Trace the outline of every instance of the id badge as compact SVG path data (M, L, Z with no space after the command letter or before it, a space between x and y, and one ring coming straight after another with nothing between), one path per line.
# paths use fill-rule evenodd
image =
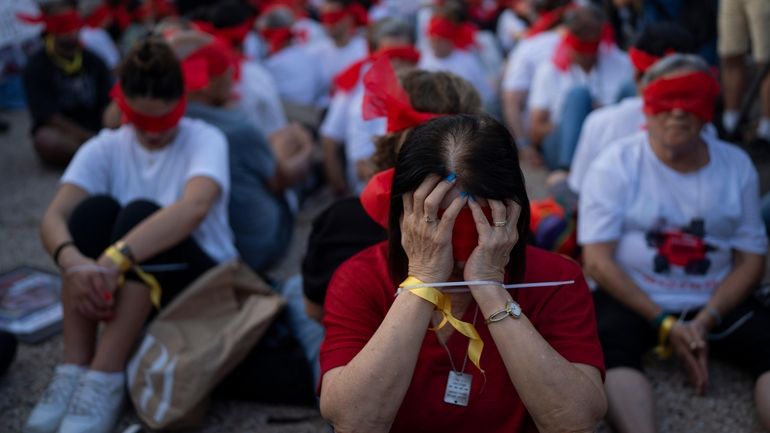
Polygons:
M450 371L445 392L444 401L446 403L462 406L467 406L470 394L472 381L472 376L469 374Z

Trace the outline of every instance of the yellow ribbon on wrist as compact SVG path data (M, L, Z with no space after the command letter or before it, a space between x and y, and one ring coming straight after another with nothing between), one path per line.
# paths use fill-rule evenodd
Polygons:
M669 337L672 329L676 323L676 317L669 315L662 320L658 333L658 346L653 350L660 359L666 359L672 355L673 349L670 343Z
M469 342L467 351L468 357L475 366L484 374L484 370L480 367L480 359L484 344L473 324L457 319L452 315L451 304L451 297L437 289L433 287L421 287L408 290L410 293L423 299L433 304L442 313L443 318L439 325L430 329L436 331L444 326L448 323L459 332L469 338ZM400 284L399 287L426 284L414 277L410 276Z
M104 255L112 261L117 267L120 273L118 281L118 285L122 287L125 281L125 272L131 270L138 276L140 280L148 286L150 290L150 298L151 302L156 309L160 309L161 296L162 290L160 284L154 276L142 270L139 266L135 264L124 254L120 251L117 243L105 249Z

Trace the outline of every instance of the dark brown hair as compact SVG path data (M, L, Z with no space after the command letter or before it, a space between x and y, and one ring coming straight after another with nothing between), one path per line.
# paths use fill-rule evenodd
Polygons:
M176 100L182 97L184 93L184 83L180 64L170 47L160 37L149 37L138 42L127 55L120 68L120 82L121 88L126 97L143 97L160 99L168 101Z

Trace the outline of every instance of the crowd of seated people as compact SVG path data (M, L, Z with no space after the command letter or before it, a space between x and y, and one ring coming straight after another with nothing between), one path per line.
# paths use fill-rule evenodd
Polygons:
M616 432L657 432L653 387L644 371L644 354L679 358L697 394L708 391L710 356L720 356L752 374L758 422L770 432L770 309L755 293L762 280L770 230L770 199L744 146L770 150L770 76L768 62L770 3L742 0L509 0L505 1L317 0L52 0L18 14L18 25L39 29L39 50L29 57L21 77L32 124L29 138L42 164L67 167L40 227L42 242L63 275L64 350L48 386L26 419L25 432L109 432L125 406L125 367L146 323L200 275L221 263L240 260L265 278L295 244L297 216L310 195L321 193L329 204L313 222L301 268L290 279L269 282L286 300L286 311L222 386L227 394L263 402L318 405L322 416L338 431L592 431L604 417ZM531 169L548 171L549 210L528 196L524 175ZM184 263L184 270L150 272L150 280L126 271L139 264ZM570 238L569 260L555 253ZM556 222L541 219L558 207ZM254 371L271 364L276 371Z

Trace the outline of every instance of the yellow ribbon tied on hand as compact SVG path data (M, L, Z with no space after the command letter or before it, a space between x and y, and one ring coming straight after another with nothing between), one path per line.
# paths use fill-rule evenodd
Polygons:
M484 374L484 370L480 367L480 359L484 344L473 324L457 319L452 315L451 304L451 297L437 289L433 287L420 287L418 288L408 289L409 292L435 305L437 310L442 313L443 318L439 325L431 330L436 331L448 323L459 332L469 338L469 342L467 351L469 359ZM426 284L411 275L398 286L402 288L413 286Z
M161 297L161 286L155 277L141 269L138 265L132 264L129 258L119 251L120 250L114 245L105 250L104 254L117 265L121 273L117 284L122 287L125 281L125 272L131 270L150 288L150 299L152 304L156 309L160 309Z

